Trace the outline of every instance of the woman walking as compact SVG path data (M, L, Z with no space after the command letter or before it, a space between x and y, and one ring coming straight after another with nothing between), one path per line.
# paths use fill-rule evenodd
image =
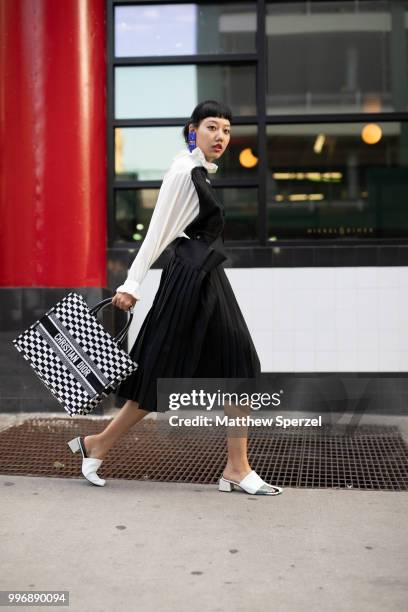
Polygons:
M172 256L162 272L158 290L129 355L138 363L138 369L118 386L117 394L127 400L117 415L101 433L72 439L69 445L73 451L82 450L82 473L93 484L103 486L106 482L97 475L97 471L109 450L121 436L150 412L157 411L157 378L257 378L260 373L260 362L250 334L222 264L227 257L223 247L224 210L216 200L209 176L217 171L215 161L221 157L230 142L231 111L223 104L209 100L197 105L182 132L189 147L177 154L164 178L146 236L123 284L117 288L112 304L125 311L132 307L140 297L140 286L148 270L165 248L172 245ZM247 434L240 437L227 436L228 459L219 483L219 491L231 491L236 486L249 494L275 495L282 492L281 488L264 482L250 466L247 456Z

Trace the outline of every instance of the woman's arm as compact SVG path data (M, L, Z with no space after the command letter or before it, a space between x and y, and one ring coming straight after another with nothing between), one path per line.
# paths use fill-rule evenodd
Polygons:
M188 169L184 171L170 171L165 175L151 219L147 233L137 254L129 270L126 281L115 290L118 292L129 293L138 300L140 299L140 286L151 266L169 244L195 219L199 212L199 199Z

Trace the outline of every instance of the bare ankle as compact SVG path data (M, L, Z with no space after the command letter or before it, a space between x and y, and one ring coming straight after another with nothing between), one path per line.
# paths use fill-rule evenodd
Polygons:
M95 434L93 435L85 436L84 440L88 456L94 458L104 459L108 452L109 448L99 434Z
M239 481L243 479L252 469L249 464L243 464L239 465L233 464L227 462L227 464L224 469L223 473L225 477L230 479Z

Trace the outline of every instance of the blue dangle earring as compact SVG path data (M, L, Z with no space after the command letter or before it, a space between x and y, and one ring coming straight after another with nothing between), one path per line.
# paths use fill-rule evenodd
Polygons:
M196 132L194 131L189 131L188 140L188 147L190 152L191 152L197 147L196 140Z

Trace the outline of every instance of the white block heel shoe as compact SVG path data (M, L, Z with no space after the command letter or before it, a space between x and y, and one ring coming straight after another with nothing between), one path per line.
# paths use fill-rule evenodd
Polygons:
M83 459L82 460L82 473L87 480L93 484L99 486L104 486L106 481L100 478L96 473L103 461L103 460L95 458L91 458L87 456L87 455L83 438L77 437L68 442L68 445L73 453L77 452L79 450L81 451Z
M234 487L238 487L247 493L255 495L277 495L283 493L283 488L279 487L275 485L271 485L263 481L253 469L239 483L231 480L227 479L222 475L219 481L219 491L226 492L230 492L234 490Z

